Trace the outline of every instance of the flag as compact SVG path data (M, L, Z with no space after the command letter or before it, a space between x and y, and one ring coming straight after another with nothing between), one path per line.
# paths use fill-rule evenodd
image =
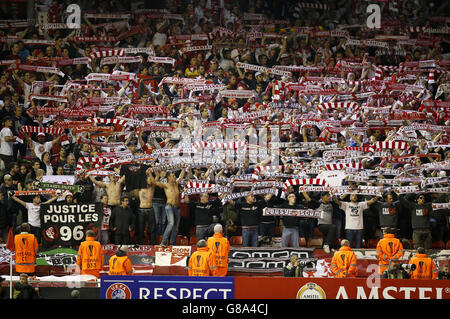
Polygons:
M15 251L15 245L14 240L13 227L10 227L8 237L7 242L5 247L11 251Z

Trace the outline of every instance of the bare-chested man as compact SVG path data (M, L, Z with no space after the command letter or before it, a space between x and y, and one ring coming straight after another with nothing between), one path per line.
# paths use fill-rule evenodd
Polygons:
M138 194L140 202L138 212L138 219L137 234L140 245L144 243L144 232L147 221L148 225L147 231L150 245L156 245L156 222L155 215L153 207L153 199L155 188L155 186L150 176L148 176L150 173L150 169L147 169L147 187L139 190Z
M98 181L89 175L90 180L96 185L100 187L106 188L106 192L108 196L108 206L118 206L121 202L120 197L121 199L122 192L124 185L125 180L125 176L119 177L115 172L109 173L109 183L104 182L102 181Z
M175 172L170 172L167 179L167 183L164 183L156 181L150 171L149 176L153 183L157 186L164 189L167 198L166 205L165 209L167 217L167 225L163 235L161 246L167 246L169 238L170 235L170 244L175 245L176 241L176 237L178 232L178 228L181 216L180 215L180 197L179 182L184 178L186 171L184 167L180 175L177 180Z

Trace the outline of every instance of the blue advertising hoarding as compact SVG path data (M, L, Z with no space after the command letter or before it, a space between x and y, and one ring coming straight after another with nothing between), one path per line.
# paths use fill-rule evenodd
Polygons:
M234 277L198 277L176 276L101 276L101 298L104 299L234 299Z

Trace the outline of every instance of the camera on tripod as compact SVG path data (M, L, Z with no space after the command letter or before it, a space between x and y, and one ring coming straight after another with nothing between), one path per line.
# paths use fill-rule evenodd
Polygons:
M400 265L403 270L407 270L414 271L416 269L416 265L414 264L402 264Z

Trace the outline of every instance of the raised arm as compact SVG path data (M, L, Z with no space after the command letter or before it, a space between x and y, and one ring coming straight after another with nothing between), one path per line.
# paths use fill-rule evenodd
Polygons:
M12 196L12 199L20 204L25 207L26 207L26 204L28 204L15 196Z
M372 200L367 201L367 203L369 206L373 204L378 200L378 196L376 196L371 199Z
M53 197L46 201L41 203L42 204L49 204L53 202L59 198L64 194L62 193L58 195Z
M107 187L107 183L100 181L99 181L95 179L90 175L88 176L91 181L96 185L100 187L106 188Z
M186 168L183 168L180 174L180 175L176 181L178 183L180 183L184 178L186 172Z
M148 171L148 177L155 186L162 188L166 188L168 184L160 182L156 180L155 179L152 173L150 172L152 171Z

